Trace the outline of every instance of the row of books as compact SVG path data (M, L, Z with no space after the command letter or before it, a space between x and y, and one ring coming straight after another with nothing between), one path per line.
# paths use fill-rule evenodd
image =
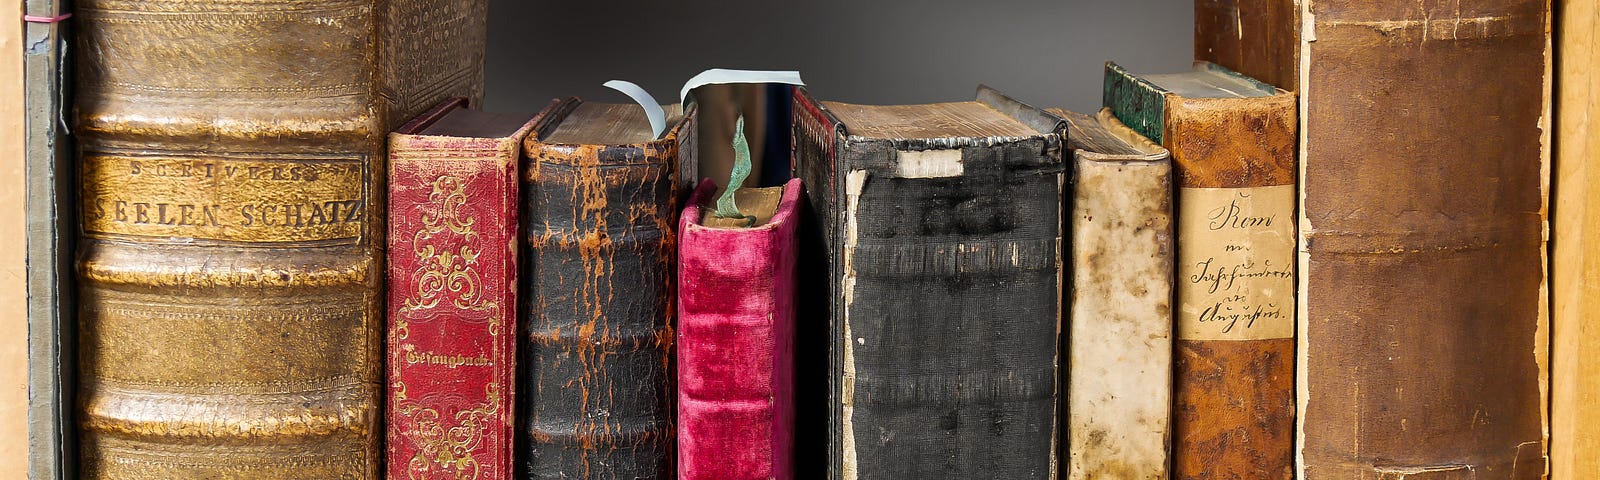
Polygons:
M1197 3L1195 71L1144 76L1107 64L1103 110L1090 114L1038 109L982 86L973 102L882 106L825 102L798 88L792 97L793 181L771 189L692 187L699 141L696 105L668 106L663 130L638 105L557 100L536 115L491 114L466 108L482 96L483 1L344 5L89 1L80 11L76 92L78 169L76 391L61 469L85 478L377 478L775 478L1540 478L1561 438L1550 439L1549 306L1544 295L1550 6L1519 0L1480 2L1470 16L1430 5Z

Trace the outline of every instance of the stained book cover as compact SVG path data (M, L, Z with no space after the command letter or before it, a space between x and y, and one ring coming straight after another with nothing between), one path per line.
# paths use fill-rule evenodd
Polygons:
M460 479L503 480L512 478L513 399L515 395L515 295L520 144L533 125L532 115L498 114L467 110L465 99L453 99L436 107L393 132L389 139L389 182L387 420L386 462L389 480Z
M871 106L816 101L805 89L796 91L793 166L805 183L808 208L801 241L802 284L800 318L827 319L830 473L831 478L1056 478L1057 470L1058 337L1061 323L1062 250L1062 123L1056 118L981 86L976 101L921 105Z
M796 479L793 456L795 419L794 390L796 235L802 190L800 180L792 179L780 187L738 189L735 194L738 210L754 220L716 218L712 205L718 192L715 183L708 178L697 188L681 214L679 226L677 365L678 391L678 478L687 480Z
M95 54L77 56L76 110L81 218L76 271L79 288L78 464L81 477L186 479L379 478L384 347L383 252L387 131L448 97L481 97L486 1L269 0L252 2L88 0L75 3L76 50Z
M1296 100L1294 95L1211 63L1198 61L1192 71L1168 74L1133 74L1112 63L1107 64L1104 102L1127 126L1170 149L1176 188L1174 408L1173 419L1173 477L1180 479L1240 477L1286 480L1293 477L1295 307L1294 298Z
M668 478L674 474L674 389L672 363L676 311L673 268L677 251L676 223L682 185L678 178L679 141L692 126L693 108L685 115L675 106L668 106L668 127L660 137L653 135L643 109L636 105L602 104L571 98L552 102L525 141L522 191L526 249L520 283L522 341L518 383L519 461L523 478Z
M1300 459L1306 480L1404 478L1538 479L1545 476L1548 344L1545 244L1550 126L1550 2L1539 0L1489 0L1459 3L1436 3L1305 0L1300 7L1303 26L1299 91L1305 96L1302 122L1300 246Z
M1053 108L1050 113L1067 121L1067 149L1071 154L1071 194L1068 201L1071 261L1065 372L1066 396L1063 420L1065 479L1093 479L1166 480L1169 473L1172 405L1173 313L1172 307L1174 239L1172 169L1168 151L1124 125L1106 108L1092 116Z

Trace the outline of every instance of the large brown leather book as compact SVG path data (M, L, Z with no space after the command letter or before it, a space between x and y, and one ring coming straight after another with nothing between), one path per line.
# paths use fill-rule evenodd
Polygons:
M683 184L678 180L680 138L692 138L693 108L685 115L668 106L667 129L657 137L639 105L595 103L572 98L554 102L543 111L524 143L525 162L521 189L526 252L521 263L519 326L522 333L518 371L518 454L521 478L554 479L672 478L675 450L673 360L675 305L676 224Z
M1294 321L1295 95L1207 62L1197 62L1192 71L1168 74L1133 74L1114 64L1107 64L1105 104L1130 127L1171 150L1176 190L1176 256L1173 445L1173 477L1180 479L1233 478L1287 479L1293 476L1294 374Z
M81 169L82 234L77 268L81 289L79 410L82 478L241 479L314 478L378 478L384 326L382 290L385 188L385 136L393 127L449 96L481 97L486 1L275 0L254 2L91 0L77 4L78 56L77 115Z
M1545 383L1548 339L1544 287L1545 173L1547 169L1550 4L1540 0L1485 0L1466 2L1303 0L1297 15L1279 20L1301 24L1300 47L1252 61L1296 63L1301 104L1298 385L1300 474L1306 479L1535 479L1545 474ZM1199 35L1213 35L1226 29L1197 27Z
M1061 318L1064 171L1061 156L1062 120L983 86L974 101L913 105L865 105L818 101L802 88L794 98L794 169L806 187L806 225L800 238L800 330L827 330L829 476L842 480L950 478L1048 479L1057 477L1058 346ZM796 348L822 350L821 344L798 343ZM808 370L825 366L817 362L798 366Z
M1066 462L1064 478L1076 480L1116 479L1163 480L1169 478L1172 403L1173 319L1173 203L1172 166L1168 151L1119 122L1107 108L1093 116L1060 110L1049 111L1067 121L1066 146L1071 153L1072 191L1069 204L1071 275L1068 312L1065 411L1062 431Z
M1555 89L1557 96L1553 222L1554 232L1551 261L1553 345L1552 350L1550 445L1552 479L1600 478L1600 386L1600 316L1600 224L1600 125L1593 124L1600 116L1600 3L1594 0L1567 0L1559 2L1556 51L1558 71Z

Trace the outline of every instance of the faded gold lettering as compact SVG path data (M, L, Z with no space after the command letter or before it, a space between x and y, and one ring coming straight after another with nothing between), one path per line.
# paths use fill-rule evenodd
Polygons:
M361 158L306 160L89 156L83 162L84 205L90 205L83 218L86 232L143 236L166 239L198 238L250 242L292 242L338 240L358 241L365 231L366 178L368 173Z

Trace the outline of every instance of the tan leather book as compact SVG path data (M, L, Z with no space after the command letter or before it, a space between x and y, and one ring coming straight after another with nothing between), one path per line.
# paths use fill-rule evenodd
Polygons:
M1555 161L1552 256L1551 261L1553 345L1552 350L1550 445L1552 479L1600 478L1600 386L1600 329L1594 328L1600 320L1600 229L1600 126L1593 123L1600 118L1600 42L1600 2L1593 0L1568 0L1559 3L1556 54L1558 59Z
M1167 74L1134 74L1108 63L1104 103L1130 127L1171 150L1175 186L1176 248L1174 302L1174 348L1173 477L1180 479L1234 478L1287 479L1292 476L1294 309L1293 283L1295 183L1294 172L1296 112L1294 95L1213 64L1198 61L1192 71Z
M378 478L384 326L382 289L385 204L385 136L392 128L448 96L482 97L486 1L273 0L252 2L88 0L75 7L78 38L77 123L81 168L82 236L79 243L80 329L79 433L81 478L213 479Z
M27 316L28 301L26 260L27 224L24 205L27 189L25 141L24 73L23 69L22 22L11 20L0 27L0 206L0 244L7 247L0 250L0 375L0 461L7 471L24 472L29 461L28 419L28 353Z
M1295 89L1301 100L1297 382L1299 474L1305 479L1536 479L1545 474L1546 374L1549 331L1546 316L1544 237L1549 126L1549 2L1540 0L1485 0L1470 2L1422 2L1351 0L1300 0L1297 13L1270 21L1300 26L1299 49L1267 49L1257 58L1215 57L1227 67L1296 65ZM1238 11L1201 20L1196 45L1252 41L1226 38L1231 30L1210 23L1245 20L1261 12Z
M1071 274L1066 334L1065 412L1062 417L1066 464L1061 478L1080 480L1108 479L1165 480L1169 476L1172 404L1173 318L1173 203L1172 168L1168 151L1122 124L1105 108L1093 116L1053 109L1048 112L1067 121L1067 148L1072 154L1072 192L1068 198L1069 208Z

